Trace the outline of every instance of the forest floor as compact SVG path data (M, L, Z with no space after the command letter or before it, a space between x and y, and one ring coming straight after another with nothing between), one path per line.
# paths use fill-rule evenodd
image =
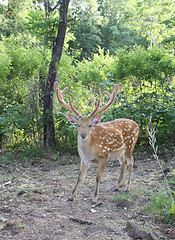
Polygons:
M108 162L106 166L100 187L99 204L93 208L91 204L91 200L94 194L96 173L96 166L92 165L88 170L87 174L80 188L76 199L72 202L67 201L74 187L79 170L79 164L80 160L78 156L74 156L54 154L46 154L41 158L19 159L18 154L13 161L0 162L0 239L7 240L52 240L50 239L72 240L76 239L81 240L108 240L106 239L114 240L147 239L147 237L137 236L146 232L151 239L175 239L175 225L170 224L166 224L158 217L156 217L144 210L152 193L156 193L159 189L163 189L163 179L158 162L145 152L136 149L134 171L133 171L131 192L127 195L124 191L124 187L120 192L114 192L119 175L120 167L117 161ZM172 151L163 168L172 166L174 168L175 156ZM128 233L127 228L131 228L130 224L135 226L144 231L138 232L138 228ZM127 183L128 171L126 171L124 182ZM125 200L119 201L120 196L125 196ZM160 156L160 161L163 161L164 156Z

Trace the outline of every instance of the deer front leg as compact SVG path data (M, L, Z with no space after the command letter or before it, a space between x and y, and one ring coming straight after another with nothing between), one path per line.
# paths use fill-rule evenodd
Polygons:
M82 160L81 162L80 169L78 177L77 182L73 190L72 195L68 200L69 201L73 201L77 194L78 190L79 187L86 173L88 166L89 165L86 165Z
M96 204L98 200L99 191L99 187L100 183L102 177L106 162L106 158L105 160L99 160L98 165L96 180L96 187L94 201L93 199L92 204Z

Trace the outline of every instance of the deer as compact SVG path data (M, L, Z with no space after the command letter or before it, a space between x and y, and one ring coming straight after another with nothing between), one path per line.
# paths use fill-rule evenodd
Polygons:
M100 122L105 115L97 115L108 108L113 103L118 91L118 85L116 84L114 85L114 89L112 94L106 91L103 92L109 97L109 101L103 106L99 109L100 102L99 100L95 108L87 117L82 115L76 110L71 101L69 96L69 104L66 103L63 98L64 93L69 89L67 87L61 91L58 86L56 81L54 85L58 100L61 104L61 105L75 115L66 114L67 119L78 127L78 150L81 161L79 173L76 184L74 188L71 196L67 201L73 201L77 194L80 185L85 175L90 164L97 164L96 188L94 198L91 204L97 204L98 200L99 192L99 187L106 163L107 160L118 160L121 166L121 169L116 190L118 192L123 185L123 179L125 171L128 165L129 177L127 185L126 191L129 192L131 187L131 179L133 168L134 159L133 157L133 153L139 134L139 128L138 124L134 121L129 119L122 118L113 120L108 122Z

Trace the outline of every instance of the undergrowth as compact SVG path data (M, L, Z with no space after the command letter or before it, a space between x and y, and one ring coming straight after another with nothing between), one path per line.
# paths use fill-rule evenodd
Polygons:
M175 192L171 189L170 184L166 176L163 171L161 162L160 161L158 155L158 146L156 145L155 128L152 127L151 116L150 118L150 122L148 131L149 135L149 143L153 150L153 156L158 163L161 170L161 172L164 178L163 181L163 189L159 189L156 193L151 195L148 203L146 207L144 209L153 213L157 216L161 218L163 218L164 223L170 223L175 224Z

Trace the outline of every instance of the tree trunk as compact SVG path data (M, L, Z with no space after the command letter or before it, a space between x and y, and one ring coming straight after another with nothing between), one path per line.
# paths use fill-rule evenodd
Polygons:
M67 19L68 7L70 0L60 0L60 10L59 8L60 20L56 41L53 45L52 52L52 56L50 64L45 88L44 105L44 113L43 111L44 119L44 146L47 147L54 147L55 143L55 132L53 114L53 95L54 83L56 79L58 65L61 58L62 51L66 32L67 24Z

